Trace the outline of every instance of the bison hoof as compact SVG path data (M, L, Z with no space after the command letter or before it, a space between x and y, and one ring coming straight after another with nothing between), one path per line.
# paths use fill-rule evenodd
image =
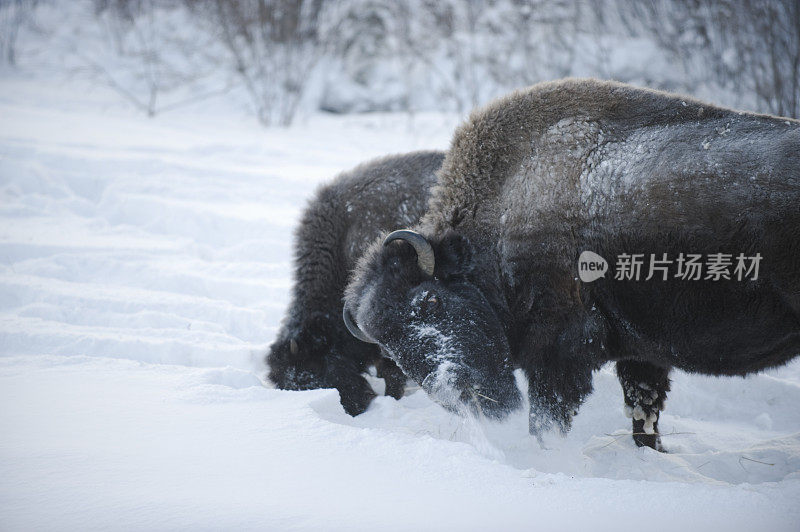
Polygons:
M368 407L372 400L376 395L367 381L363 377L359 376L350 382L341 384L337 387L340 394L341 403L346 413L352 416L356 416L364 412Z
M372 393L369 395L363 395L359 397L350 396L342 398L341 403L346 413L354 417L366 411L370 403L376 394Z
M661 443L657 422L645 428L646 420L638 420L634 419L633 424L633 439L637 447L649 447L660 452L666 452Z
M392 397L397 400L399 400L404 396L405 390L405 380L402 382L392 382L386 381L385 395Z

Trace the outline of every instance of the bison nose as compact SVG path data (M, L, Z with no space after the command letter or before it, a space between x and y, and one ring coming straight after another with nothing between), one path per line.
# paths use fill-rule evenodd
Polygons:
M508 390L492 387L483 387L478 384L463 384L458 388L460 401L473 415L495 419L501 419L521 404L520 396L516 387L512 390Z

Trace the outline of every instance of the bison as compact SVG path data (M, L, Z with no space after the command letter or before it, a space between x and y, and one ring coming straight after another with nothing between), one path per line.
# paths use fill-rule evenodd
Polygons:
M332 182L319 189L304 212L295 234L294 277L293 297L286 316L266 358L269 369L269 378L278 388L296 390L332 387L339 391L342 405L348 414L356 415L364 411L375 394L362 374L373 364L386 382L386 394L399 399L403 394L406 377L391 360L383 358L377 347L359 342L350 335L341 320L343 292L350 272L364 249L386 228L415 224L425 209L429 191L444 157L441 151L421 151L402 155L389 156L366 163L340 175Z
M785 363L800 353L800 121L721 108L684 97L613 82L573 79L543 83L508 95L473 113L455 132L426 213L414 228L395 231L365 251L347 288L344 320L356 338L377 344L435 400L447 408L501 418L522 403L512 372L521 367L528 382L530 432L539 438L549 428L567 432L580 404L592 390L592 371L614 360L637 445L661 449L657 420L667 397L670 368L713 375L743 375ZM577 262L582 253L601 257L593 267L602 275L592 282L582 281ZM640 278L629 275L630 258L647 258ZM684 274L690 256L707 270L687 278ZM745 279L736 261L749 258ZM603 260L611 263L603 277Z

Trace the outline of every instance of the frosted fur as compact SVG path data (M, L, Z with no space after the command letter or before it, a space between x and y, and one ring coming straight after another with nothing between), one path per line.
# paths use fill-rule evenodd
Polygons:
M441 165L444 153L435 151L422 151L399 155L392 155L369 161L337 176L331 182L321 186L310 201L295 232L293 307L298 304L308 311L328 311L333 301L339 302L350 271L367 246L385 231L397 226L413 225L424 211L429 189L435 181L435 173Z
M368 162L338 176L331 182L320 187L306 209L295 232L294 281L292 300L285 319L267 358L270 379L280 388L299 389L334 387L339 390L345 411L353 415L361 413L375 394L361 375L370 365L376 365L381 376L387 381L386 393L398 397L402 396L405 376L390 360L382 358L377 347L356 341L346 330L341 318L343 290L350 271L365 248L381 233L393 227L410 225L416 222L423 212L429 190L444 156L443 152L421 151L407 154L388 156Z
M484 240L524 229L530 231L548 224L554 209L563 209L563 216L582 219L588 214L605 217L642 209L646 205L629 201L633 191L657 194L667 163L674 169L679 186L690 186L689 179L702 171L718 180L714 188L767 180L774 173L793 181L800 156L791 148L800 136L800 121L728 110L682 96L611 82L577 79L543 83L508 95L473 113L468 121L457 129L428 209L419 228L430 234L456 228L482 235ZM721 198L728 204L743 198L731 189L728 197ZM763 135L771 136L776 142L765 146ZM755 124L769 125L767 129L752 131ZM504 231L496 221L505 215ZM759 141L757 149L753 149L753 141ZM654 160L648 154L660 156Z

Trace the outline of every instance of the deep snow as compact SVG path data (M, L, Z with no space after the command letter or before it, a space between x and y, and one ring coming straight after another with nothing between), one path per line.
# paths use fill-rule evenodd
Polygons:
M527 435L524 412L500 424L464 420L448 414L417 389L398 402L381 396L357 419L344 415L335 390L285 392L265 385L262 358L284 312L289 293L291 228L316 184L371 157L414 149L446 147L455 118L438 115L313 116L289 130L264 130L226 109L200 106L149 120L119 105L114 94L74 81L60 84L4 72L0 76L0 478L0 529L381 529L799 530L800 518L800 363L744 379L676 375L661 425L668 454L635 448L612 367L596 374L595 392L581 410L568 437L548 436L545 450Z

